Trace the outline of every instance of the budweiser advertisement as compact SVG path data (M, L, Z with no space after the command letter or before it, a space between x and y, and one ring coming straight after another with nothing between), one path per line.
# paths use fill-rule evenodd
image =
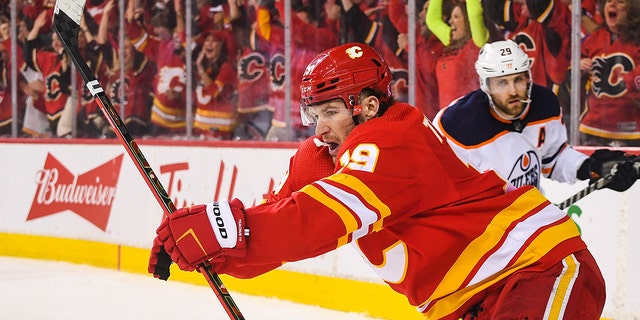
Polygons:
M6 207L12 209L0 214L0 232L14 230L20 232L125 244L145 248L160 222L163 211L129 157L119 144L101 144L2 144L3 156L0 160L3 182L0 188ZM260 148L254 149L218 148L203 146L142 146L142 151L176 207L180 207L222 199L240 198L247 206L259 203L274 187L284 174L290 157L296 150L292 148Z
M106 230L112 205L115 198L123 155L118 156L91 170L81 174L75 174L68 169L51 154L47 154L43 168L37 171L35 176L36 190L27 220L31 220L58 213L65 210L70 210L102 230Z

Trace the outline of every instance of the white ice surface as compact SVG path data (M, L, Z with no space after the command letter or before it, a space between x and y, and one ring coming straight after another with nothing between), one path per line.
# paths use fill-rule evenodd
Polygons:
M161 281L149 276L133 274L89 266L70 263L0 256L0 319L7 320L103 320L139 320L186 319L192 320L203 319L230 319L220 305L211 288L174 281ZM341 320L358 320L375 319L359 314L341 312L269 298L252 296L231 292L232 297L247 320L295 319L316 320L332 319Z

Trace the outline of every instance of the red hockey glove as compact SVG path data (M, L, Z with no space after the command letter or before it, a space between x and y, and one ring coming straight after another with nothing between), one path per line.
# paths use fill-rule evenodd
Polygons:
M207 204L179 209L165 219L157 230L157 242L162 243L163 247L180 269L187 271L194 271L198 264L209 261L223 260L225 256L243 257L246 253L245 225L244 208L240 200L235 199L230 202L224 200Z

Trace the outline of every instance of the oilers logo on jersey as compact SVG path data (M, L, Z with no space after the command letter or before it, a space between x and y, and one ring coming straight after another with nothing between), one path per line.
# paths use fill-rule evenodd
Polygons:
M538 186L540 178L540 160L536 152L532 150L529 150L518 157L511 170L507 179L513 186L518 187L529 185Z

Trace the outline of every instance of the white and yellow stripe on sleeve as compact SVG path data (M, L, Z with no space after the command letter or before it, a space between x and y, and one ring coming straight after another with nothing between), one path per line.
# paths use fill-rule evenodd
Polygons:
M574 255L571 255L562 260L564 267L560 275L556 278L545 312L544 319L563 319L568 301L570 296L576 279L579 273L580 268L580 264Z
M353 234L353 239L357 239L367 234L371 226L375 232L382 228L382 220L391 214L389 207L379 199L375 193L359 179L351 175L343 173L338 173L311 185L304 187L300 191L308 195L332 210L344 223L347 234L339 240L339 245L347 243L349 234Z

